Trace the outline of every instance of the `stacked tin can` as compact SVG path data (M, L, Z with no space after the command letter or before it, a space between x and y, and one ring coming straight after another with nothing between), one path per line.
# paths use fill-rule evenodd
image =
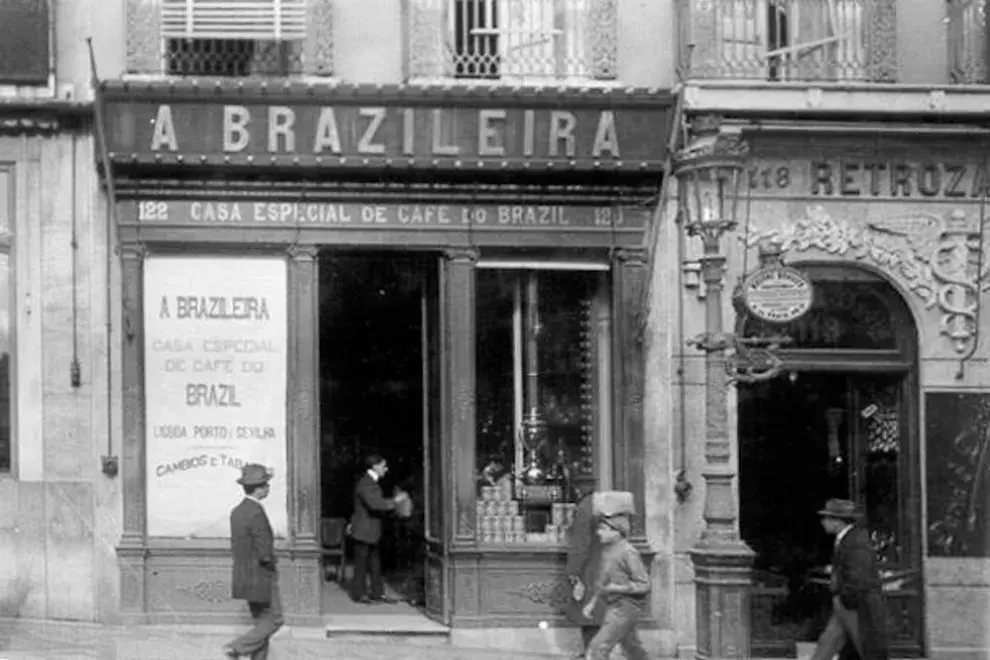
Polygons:
M575 514L576 505L572 503L553 503L551 510L551 523L546 526L546 530L547 540L552 543L563 543L567 542L570 528Z
M511 483L500 486L486 486L482 488L482 498L476 501L477 525L476 533L478 542L484 544L525 543L525 529L523 516L519 515L519 503L511 498Z

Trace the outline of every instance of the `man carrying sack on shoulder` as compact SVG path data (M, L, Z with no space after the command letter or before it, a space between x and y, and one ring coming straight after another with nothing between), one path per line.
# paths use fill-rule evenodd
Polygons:
M225 654L230 658L249 657L253 660L267 660L270 638L283 626L283 613L279 595L273 531L262 502L270 492L271 472L262 465L248 464L243 466L241 476L237 481L243 488L246 497L232 510L230 517L231 543L233 559L232 598L246 600L254 623L253 628L224 647Z

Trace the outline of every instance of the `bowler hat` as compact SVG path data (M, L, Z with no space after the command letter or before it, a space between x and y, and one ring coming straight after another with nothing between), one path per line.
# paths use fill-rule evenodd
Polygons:
M263 465L252 463L242 465L241 472L241 476L236 482L245 486L256 486L268 483L272 477L272 473Z
M862 516L862 512L856 503L849 500L832 498L827 501L824 508L817 513L822 517L826 517L849 521L854 521L859 520Z

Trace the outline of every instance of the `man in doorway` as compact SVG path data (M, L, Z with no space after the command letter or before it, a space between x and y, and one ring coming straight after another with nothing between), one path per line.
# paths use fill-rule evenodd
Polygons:
M377 454L372 454L365 459L366 472L358 480L355 491L353 515L350 520L350 533L354 543L354 572L351 585L351 598L356 602L368 604L374 602L389 603L396 602L384 593L379 545L381 539L383 518L396 509L397 504L408 497L404 492L398 491L394 498L384 498L379 483L389 469L384 458ZM370 595L366 592L368 576L370 579Z
M832 614L825 630L819 638L812 660L830 660L840 651L843 659L857 657L861 660L887 660L886 617L883 591L875 552L871 544L868 531L860 523L863 514L853 501L831 498L820 512L822 526L828 534L835 536L831 573Z
M246 600L255 625L252 629L223 647L225 654L232 658L247 656L254 660L267 660L270 639L284 622L278 587L273 531L262 502L270 492L271 471L259 464L245 464L238 482L246 493L244 499L232 511L230 517L231 543L233 559L232 598Z

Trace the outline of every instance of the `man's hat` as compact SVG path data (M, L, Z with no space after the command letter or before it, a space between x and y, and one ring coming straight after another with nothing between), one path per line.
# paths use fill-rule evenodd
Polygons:
M245 486L257 486L266 484L272 479L272 473L265 466L253 463L249 463L244 465L241 469L241 476L236 482Z
M826 503L824 508L817 513L822 517L825 517L848 521L858 521L862 516L862 512L856 503L849 500L841 499L829 499Z

